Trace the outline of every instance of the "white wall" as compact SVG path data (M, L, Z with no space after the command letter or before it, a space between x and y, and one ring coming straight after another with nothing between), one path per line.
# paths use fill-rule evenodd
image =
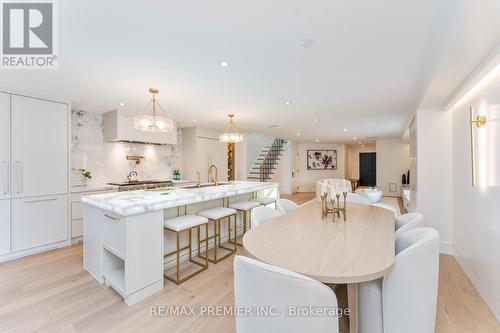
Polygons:
M280 194L291 194L292 192L292 144L289 140L283 148L283 151L274 173L271 178L271 181L279 183L279 188Z
M416 155L417 165L417 170L416 211L421 212L424 216L425 224L438 230L440 234L442 252L452 252L451 201L451 139L451 112L438 109L422 109L417 111L416 115L417 119L417 150Z
M377 186L383 191L385 196L401 196L402 175L407 173L410 165L409 161L409 143L402 143L400 139L385 139L376 141L377 163ZM391 192L391 188L394 190L394 186L396 190Z
M460 257L462 266L500 322L500 75L498 69L495 75L478 91L462 103L451 108L452 122L452 148L453 152L452 167L453 198L452 203L453 235L456 250ZM472 187L471 174L471 165L469 115L469 105L474 108L475 114L486 114L487 122L486 126L475 130L476 164L476 175L477 183L476 187Z
M248 138L246 134L242 134L243 136L243 141L235 144L235 180L247 180L248 170L247 157L248 159L247 146L247 142Z
M296 184L299 192L313 192L316 190L315 183L319 180L329 178L338 178L345 179L345 144L330 144L308 143L299 143L297 151L298 155L299 171L296 180ZM307 150L316 150L314 149L323 150L337 150L337 170L307 170Z

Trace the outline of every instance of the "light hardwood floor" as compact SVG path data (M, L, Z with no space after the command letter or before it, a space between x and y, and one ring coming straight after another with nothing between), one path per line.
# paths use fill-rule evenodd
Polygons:
M215 265L211 265L208 270L179 286L168 282L162 292L140 303L130 307L123 303L121 297L111 289L97 283L82 267L82 245L76 245L0 264L0 332L168 332L234 332L235 328L234 318L230 316L217 317L204 315L190 316L153 316L150 312L150 306L195 306L199 315L200 306L219 305L233 305L233 273L231 257ZM461 269L455 259L450 256L441 256L440 282L436 333L487 333L500 332L500 327L491 313ZM307 201L301 193L301 199Z

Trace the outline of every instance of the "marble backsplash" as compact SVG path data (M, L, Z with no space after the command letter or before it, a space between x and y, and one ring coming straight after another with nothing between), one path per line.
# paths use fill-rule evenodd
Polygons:
M81 168L90 170L92 174L92 179L88 181L87 186L91 187L104 185L109 182L122 182L127 181L126 177L130 171L137 171L140 180L167 180L172 179L174 169L182 170L182 130L178 128L178 145L154 145L130 143L118 143L104 142L102 133L103 119L102 115L83 111L73 110L71 119L72 123L71 157L72 169L72 185L78 184L83 179L77 170ZM126 155L140 155L146 158L138 165L133 161L126 161Z

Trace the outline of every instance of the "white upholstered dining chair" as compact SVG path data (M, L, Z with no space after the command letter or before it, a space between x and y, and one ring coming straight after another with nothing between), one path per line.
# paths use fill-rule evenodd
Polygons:
M396 242L396 256L393 268L384 278L379 280L360 284L359 289L359 333L433 333L435 328L438 285L439 261L439 233L433 228L418 228L405 232Z
M281 213L273 208L267 207L261 206L263 207L257 207L252 209L251 212L251 227L253 228L267 221L277 217L281 215Z
M283 214L294 210L299 207L296 203L290 200L286 199L280 199L276 201L277 210L281 213Z
M406 232L412 229L418 228L423 226L423 214L416 212L412 212L400 216L396 218L395 222L396 234L395 236L396 240L400 237Z
M236 316L236 333L283 333L324 332L338 333L338 319L336 315L289 316L289 307L315 307L337 309L337 299L335 293L325 285L307 277L278 267L273 266L242 256L236 256L234 262L234 283L235 305L239 307L250 307L251 313L244 316ZM263 309L267 307L274 314L284 314L272 316L256 315L257 306Z

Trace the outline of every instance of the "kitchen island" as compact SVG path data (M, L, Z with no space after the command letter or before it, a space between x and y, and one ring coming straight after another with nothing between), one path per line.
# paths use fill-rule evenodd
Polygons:
M250 199L256 196L260 196L279 198L278 183L236 181L215 186L211 184L203 184L199 187L193 186L181 187L168 191L133 191L92 195L81 197L84 208L84 268L98 281L112 287L124 298L125 303L131 305L161 290L164 284L163 273L164 269L170 266L174 261L164 261L164 254L171 252L175 245L173 236L164 233L163 225L165 219L185 214L194 214L205 209L226 206L231 203ZM228 240L228 234L221 233L221 242ZM188 251L180 255L184 259L188 257ZM191 253L195 254L197 247L193 246ZM213 247L214 243L209 243L209 248ZM242 226L240 220L237 225ZM206 238L203 233L201 239ZM182 240L187 243L187 238ZM227 229L221 226L221 230Z

